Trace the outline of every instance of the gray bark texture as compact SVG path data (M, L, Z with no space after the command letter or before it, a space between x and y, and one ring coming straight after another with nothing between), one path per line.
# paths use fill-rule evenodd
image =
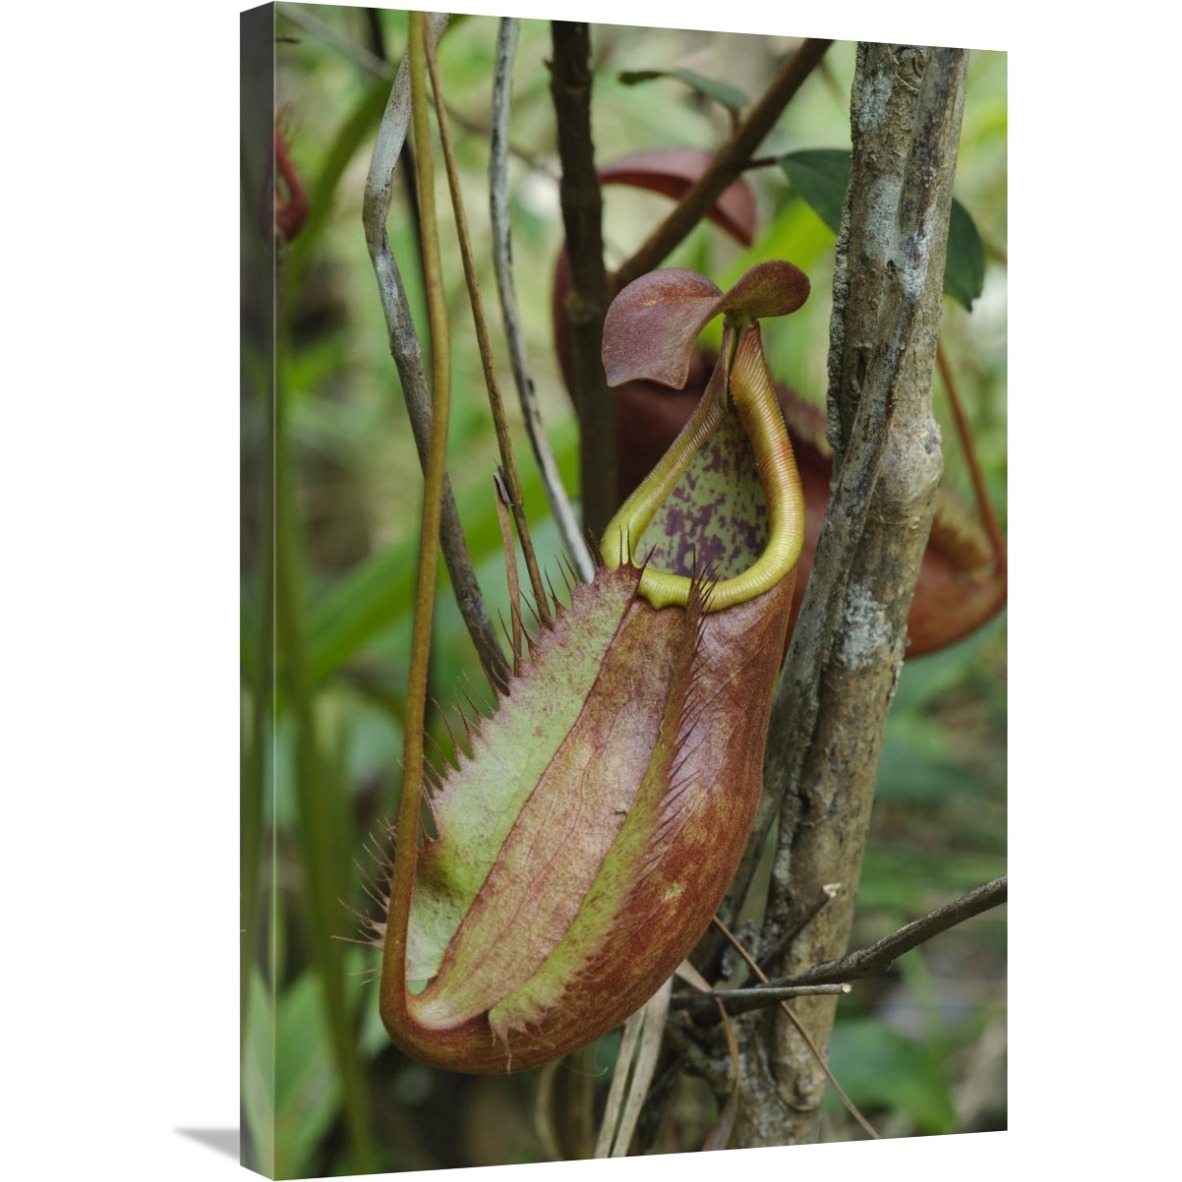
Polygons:
M787 978L847 952L887 714L905 651L907 615L930 529L942 470L942 451L931 398L952 186L963 105L966 54L964 50L862 43L859 47L851 108L853 166L837 248L829 364L829 432L836 455L831 502L782 683L774 705L765 774L768 797L782 801L769 896L760 943L768 975ZM738 1019L742 1052L741 1091L734 1142L738 1146L801 1144L818 1140L826 1079L788 1017L778 1008ZM831 995L798 999L792 1009L823 1054L826 1050L838 999ZM816 910L825 883L843 886L833 900ZM784 936L804 926L783 948Z

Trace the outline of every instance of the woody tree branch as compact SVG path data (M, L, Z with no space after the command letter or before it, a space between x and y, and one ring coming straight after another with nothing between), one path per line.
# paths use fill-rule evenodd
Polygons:
M572 348L573 396L580 418L580 485L584 528L597 540L616 508L616 450L614 393L608 389L601 362L603 323L608 303L608 282L603 256L601 192L595 165L591 123L592 72L589 25L555 20L552 24L551 90L555 109L561 170L560 199L571 270L571 286L565 306Z
M773 714L764 776L770 800L780 802L779 829L761 945L774 948L813 909L820 884L841 883L847 888L817 913L770 967L772 976L794 978L812 966L841 957L847 949L887 714L906 645L906 618L934 513L942 466L939 430L932 414L931 396L952 184L963 105L966 53L961 50L862 43L858 53L851 107L853 166L837 250L829 361L829 430L836 457L831 501ZM741 1018L742 1086L734 1144L745 1146L815 1142L826 1079L787 1017L777 1010ZM837 1000L831 995L801 998L794 1011L818 1047L827 1048Z
M704 218L721 195L750 165L752 155L769 133L786 106L823 58L832 41L825 39L806 39L792 56L785 61L767 89L735 129L730 138L718 151L709 168L685 194L673 210L629 259L624 262L612 278L613 291L618 291L640 276L658 267Z

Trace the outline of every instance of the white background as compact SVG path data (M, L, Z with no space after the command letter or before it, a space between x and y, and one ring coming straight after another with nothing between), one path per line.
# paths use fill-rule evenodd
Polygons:
M238 4L65 3L7 9L3 24L2 457L0 828L2 1175L17 1179L215 1179L239 1173L237 1162L182 1131L237 1127L237 93ZM606 0L572 5L563 17L1007 49L1010 54L1011 215L1009 228L1012 818L1010 1133L749 1153L726 1164L745 1172L842 1178L985 1178L1053 1169L1070 1178L1162 1176L1177 1089L1176 988L1161 949L1176 942L1178 592L1172 557L1178 543L1177 196L1167 171L1178 148L1175 44L1147 5L1077 9L1067 30L1034 4L874 3L751 5ZM703 1180L717 1164L689 1156L609 1165L620 1179L667 1168ZM520 15L558 15L555 4L514 3ZM527 1177L548 1180L567 1168L538 1166Z

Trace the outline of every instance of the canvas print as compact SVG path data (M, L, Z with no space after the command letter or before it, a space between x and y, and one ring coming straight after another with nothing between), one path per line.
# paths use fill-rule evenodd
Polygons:
M995 1131L1006 1128L1006 54L993 50L577 23L279 2L242 14L241 967L242 1163L269 1178L299 1178Z

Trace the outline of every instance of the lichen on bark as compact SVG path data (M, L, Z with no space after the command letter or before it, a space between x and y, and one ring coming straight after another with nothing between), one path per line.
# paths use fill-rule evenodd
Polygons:
M814 917L768 969L772 976L788 976L847 951L887 713L905 650L907 613L933 518L943 458L930 400L952 187L963 105L965 50L863 43L859 47L851 107L853 166L837 250L829 364L829 433L835 456L832 498L773 714L765 769L766 791L782 804L761 946L772 949L807 916L823 883L840 883L846 888ZM744 1017L742 1091L734 1142L739 1147L817 1141L825 1077L788 1018L779 1009ZM823 1053L832 1028L836 997L801 998L794 1011Z

